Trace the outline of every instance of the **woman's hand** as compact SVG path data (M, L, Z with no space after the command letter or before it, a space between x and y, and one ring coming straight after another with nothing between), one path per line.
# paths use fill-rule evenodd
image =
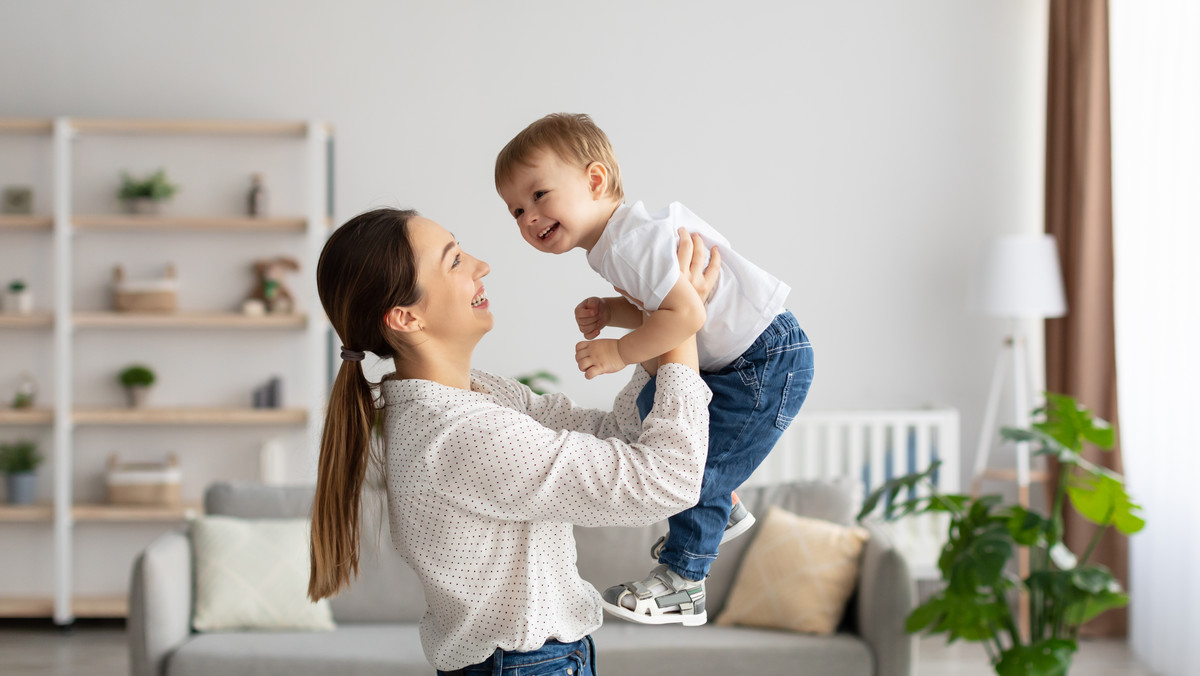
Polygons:
M680 228L677 255L681 273L690 283L702 302L706 302L718 278L721 265L720 256L717 247L712 247L706 267L705 252L702 240L698 234L689 234L684 228ZM698 357L694 333L674 349L669 350L659 357L658 363L681 363L698 371ZM653 376L657 369L651 362L643 362L643 366Z

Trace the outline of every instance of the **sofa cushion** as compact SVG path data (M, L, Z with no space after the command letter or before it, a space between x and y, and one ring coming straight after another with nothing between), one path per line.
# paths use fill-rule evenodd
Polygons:
M597 528L574 528L578 551L577 566L581 576L600 590L625 581L642 579L655 564L649 554L650 546L667 531L667 521L646 527L636 528L607 527ZM851 524L861 504L861 485L849 479L838 479L827 481L802 481L768 486L746 487L738 490L739 498L758 519L764 518L770 506L778 506L792 513L845 525ZM754 526L747 534L723 545L706 581L707 611L712 618L721 610L742 557L758 526Z
M602 674L673 676L764 674L786 674L800 676L870 676L875 672L871 648L860 638L851 634L817 636L768 630L707 625L698 627L636 625L606 617L604 625L593 634L596 645L598 671Z
M385 622L416 622L423 616L426 606L422 588L416 575L404 562L392 544L386 521L386 495L381 489L367 488L364 492L361 505L359 575L331 601L333 617L338 622L380 621ZM258 519L273 518L310 517L314 486L266 486L258 484L221 482L211 485L205 492L205 513Z
M434 671L423 654L417 624L362 624L348 623L339 625L336 631L317 635L301 632L244 633L218 633L195 635L167 658L166 676L327 676L331 674L353 674L357 676L428 676Z
M778 507L771 507L743 559L724 609L716 621L719 626L741 625L829 635L837 628L858 577L858 563L868 533L864 528L843 526L822 520L796 516Z
M309 577L308 520L303 518L253 520L223 516L205 516L195 521L191 527L195 565L195 604L192 625L196 631L215 631L245 629L285 629L330 630L334 627L328 602L324 600L312 604L306 596Z

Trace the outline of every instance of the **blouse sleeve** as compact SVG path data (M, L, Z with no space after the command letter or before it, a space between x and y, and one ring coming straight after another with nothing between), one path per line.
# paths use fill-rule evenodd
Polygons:
M426 458L432 489L453 506L487 518L517 521L568 521L585 526L621 525L632 526L651 524L696 504L707 453L709 390L697 373L677 363L660 367L653 410L641 424L641 435L633 442L621 439L620 414L593 419L585 425L570 422L579 412L554 398L537 406L529 414L497 405L465 412L439 434ZM604 438L571 426L613 432ZM636 386L636 377L621 395Z
M584 432L602 438L615 437L625 442L635 441L641 433L641 422L636 403L637 397L651 377L642 366L636 365L631 379L615 398L611 411L583 408L575 405L567 395L560 393L538 395L519 382L510 381L515 389L517 408L545 426L555 430Z

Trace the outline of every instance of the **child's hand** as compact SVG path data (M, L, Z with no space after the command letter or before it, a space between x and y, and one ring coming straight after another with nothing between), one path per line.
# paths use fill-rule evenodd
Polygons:
M604 327L609 325L610 319L610 311L607 303L603 298L595 297L590 297L579 304L575 309L575 316L579 330L583 333L584 337L589 340L596 337Z
M576 345L576 359L579 368L589 380L601 374L618 372L623 369L626 365L619 352L617 339L600 339L581 342Z

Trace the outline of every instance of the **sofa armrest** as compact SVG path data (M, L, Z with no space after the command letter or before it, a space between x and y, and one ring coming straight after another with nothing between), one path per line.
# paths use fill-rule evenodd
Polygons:
M163 676L167 656L187 639L191 632L190 626L193 604L193 561L190 538L185 530L169 532L153 541L135 560L131 580L127 626L130 654L130 672L132 676Z
M905 622L914 605L916 595L915 584L903 555L894 547L890 537L885 530L876 524L865 524L871 535L864 550L861 568L856 609L859 634L870 646L875 657L875 676L910 676L915 673L916 637L905 632Z

